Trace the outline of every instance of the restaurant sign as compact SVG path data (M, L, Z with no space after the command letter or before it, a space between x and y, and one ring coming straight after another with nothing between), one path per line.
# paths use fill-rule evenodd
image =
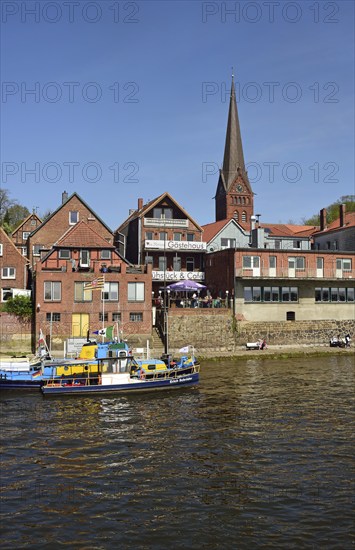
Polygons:
M182 280L204 281L205 277L205 272L175 271L152 271L152 281L164 281L164 274L165 276L165 280L170 282L174 282Z
M145 249L153 249L164 250L164 241L165 243L165 250L170 251L205 251L207 248L207 243L205 242L190 241L156 240L145 240Z

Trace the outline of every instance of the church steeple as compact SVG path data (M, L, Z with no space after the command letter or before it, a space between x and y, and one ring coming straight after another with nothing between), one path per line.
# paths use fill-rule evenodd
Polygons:
M237 175L238 167L244 174L245 168L243 150L237 106L236 101L234 80L234 76L232 73L232 80L230 98L227 128L222 171L227 189Z
M232 79L226 136L222 169L221 169L215 198L216 210L216 221L233 218L242 223L249 225L250 216L253 214L253 194L245 167L241 134L235 92L234 76L232 73Z

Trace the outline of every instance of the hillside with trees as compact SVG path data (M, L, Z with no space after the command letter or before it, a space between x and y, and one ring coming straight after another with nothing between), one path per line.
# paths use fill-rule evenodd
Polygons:
M342 196L338 200L325 207L327 212L326 219L328 224L340 217L339 216L339 204L346 204L346 212L355 212L355 195L346 195ZM320 223L320 217L319 213L314 215L308 219L302 218L302 223L305 225L313 225L318 226Z

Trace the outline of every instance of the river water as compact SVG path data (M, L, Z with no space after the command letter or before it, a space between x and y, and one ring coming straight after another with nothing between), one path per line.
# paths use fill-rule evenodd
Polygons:
M354 362L350 356L272 360L253 357L247 360L203 363L199 388L135 396L43 398L41 394L1 393L1 548L140 549L225 549L282 548L349 549L354 541L353 524L353 416Z

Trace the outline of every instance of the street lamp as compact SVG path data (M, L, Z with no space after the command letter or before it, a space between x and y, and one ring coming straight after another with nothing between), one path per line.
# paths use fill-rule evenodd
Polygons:
M230 291L226 290L226 306L228 309L229 305L228 300L229 292Z

